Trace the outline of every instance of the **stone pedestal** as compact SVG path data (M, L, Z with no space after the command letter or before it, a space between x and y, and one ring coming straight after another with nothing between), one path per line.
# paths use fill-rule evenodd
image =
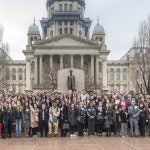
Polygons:
M58 83L57 90L60 92L67 92L68 90L67 80L69 75L70 75L70 72L68 71L73 70L73 74L75 77L75 89L79 91L83 91L81 90L85 89L85 80L84 71L79 69L72 69L68 68L70 69L66 69L60 70L58 72Z

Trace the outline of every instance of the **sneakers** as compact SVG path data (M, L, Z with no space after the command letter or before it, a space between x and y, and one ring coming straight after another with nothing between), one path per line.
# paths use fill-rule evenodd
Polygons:
M76 135L74 134L70 134L70 137L76 137Z

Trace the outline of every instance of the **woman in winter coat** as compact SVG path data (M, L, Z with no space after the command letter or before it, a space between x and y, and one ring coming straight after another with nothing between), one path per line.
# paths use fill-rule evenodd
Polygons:
M109 103L106 103L105 116L105 126L106 132L106 136L111 136L111 126L113 122L112 119L112 109Z
M98 106L96 108L96 128L97 136L102 136L102 135L104 124L105 110L104 110L102 101L101 100L98 104Z

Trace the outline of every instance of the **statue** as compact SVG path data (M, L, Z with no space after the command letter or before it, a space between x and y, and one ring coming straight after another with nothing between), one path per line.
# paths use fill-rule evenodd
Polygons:
M68 90L74 90L75 88L75 76L73 74L72 76L73 70L68 71L70 72L70 75L68 77Z

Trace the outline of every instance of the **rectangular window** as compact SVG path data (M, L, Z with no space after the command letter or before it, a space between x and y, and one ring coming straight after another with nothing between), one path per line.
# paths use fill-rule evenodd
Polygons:
M64 32L66 33L64 34L68 34L68 28L65 28Z
M72 36L73 32L73 29L71 27L70 29L70 33Z
M63 7L61 3L59 6L59 11L63 11Z

